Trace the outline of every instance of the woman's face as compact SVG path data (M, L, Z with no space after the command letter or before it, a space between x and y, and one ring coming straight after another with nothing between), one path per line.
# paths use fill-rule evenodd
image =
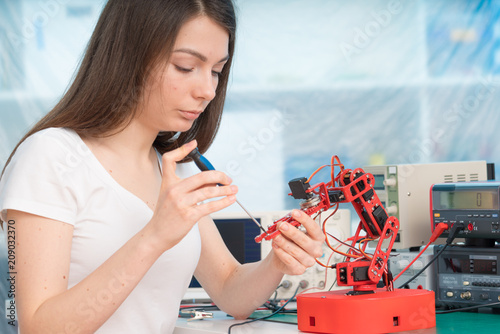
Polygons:
M139 121L156 132L163 131L186 131L190 129L193 123L205 109L209 102L214 98L220 74L228 58L228 49L229 35L222 27L207 17L200 16L185 23L181 28L178 35L170 58L166 64L162 64L151 76L145 89L144 100L140 107Z

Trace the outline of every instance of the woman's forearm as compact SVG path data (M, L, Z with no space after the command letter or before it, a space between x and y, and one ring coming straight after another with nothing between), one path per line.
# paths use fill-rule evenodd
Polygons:
M283 273L279 271L273 263L275 255L272 251L267 257L261 261L238 266L228 278L225 284L219 300L217 304L220 308L232 316L238 319L245 319L257 308L264 304L273 293L283 277Z
M152 236L147 227L133 237L106 261L86 278L70 289L43 302L32 315L28 321L20 321L20 327L21 333L94 333L118 308L131 292L160 255L162 251L151 243Z

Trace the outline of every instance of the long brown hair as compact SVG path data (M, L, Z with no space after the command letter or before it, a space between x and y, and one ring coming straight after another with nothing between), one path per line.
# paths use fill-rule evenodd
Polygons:
M105 137L119 132L128 125L135 115L138 102L142 96L144 86L148 78L148 72L156 65L170 56L175 40L182 25L196 16L205 15L227 30L229 37L229 58L220 75L215 97L196 121L190 130L181 134L175 142L168 141L174 133L160 133L153 144L159 152L163 153L194 139L198 140L198 148L202 153L206 151L213 141L220 124L231 64L234 52L236 21L233 3L228 0L109 0L103 10L95 28L78 71L72 84L57 105L30 130L17 145L7 161L4 170L20 144L29 136L41 130L51 127L64 127L72 129L82 137Z

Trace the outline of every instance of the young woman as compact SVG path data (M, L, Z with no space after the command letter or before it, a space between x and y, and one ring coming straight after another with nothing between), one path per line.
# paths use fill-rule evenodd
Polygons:
M4 223L15 229L16 306L21 333L170 333L174 328L180 302L193 274L220 308L237 318L245 318L271 295L284 274L300 274L320 256L324 235L311 218L299 211L293 213L308 231L303 233L287 224L280 225L281 234L273 242L273 251L261 262L241 265L229 253L209 215L234 203L237 190L228 176L218 171L195 173L185 163L187 154L196 147L205 152L215 136L221 116L235 40L235 15L231 0L109 0L100 17L75 80L58 105L29 132L11 156L0 181L0 217Z

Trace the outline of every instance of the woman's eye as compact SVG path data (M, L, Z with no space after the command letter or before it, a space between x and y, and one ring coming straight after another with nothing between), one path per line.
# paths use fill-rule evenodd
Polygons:
M212 75L216 77L220 77L221 73L221 72L216 71L212 71Z
M174 65L177 70L181 72L188 73L192 71L193 70L189 68L185 68L177 65Z

